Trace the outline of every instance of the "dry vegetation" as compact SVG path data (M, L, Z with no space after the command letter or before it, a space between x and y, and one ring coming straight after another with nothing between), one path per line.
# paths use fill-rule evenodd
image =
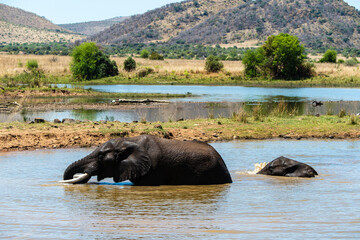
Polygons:
M45 71L46 74L57 75L66 75L70 74L69 67L70 62L72 58L68 56L64 56L42 55L44 56L36 55L16 55L0 54L0 76L9 75L15 75L23 72L26 68L26 64L28 60L36 59L38 62L40 68Z
M58 76L71 75L69 65L71 61L71 57L67 56L57 56L47 55L43 56L35 55L16 55L0 54L0 76L9 75L14 75L23 72L26 68L26 62L31 59L37 59L39 66L47 74ZM167 59L164 61L156 61L139 58L135 58L138 69L149 67L154 69L158 73L162 74L167 73L184 74L185 71L192 73L205 73L204 67L205 65L205 60L193 60L171 59ZM315 65L317 74L320 76L329 76L334 78L355 77L360 77L359 65L355 66L346 66L342 64L322 63L316 63ZM243 64L239 61L224 61L224 65L225 71L235 75L240 74L244 69ZM127 74L123 69L123 62L126 58L115 57L114 59L119 67L120 73ZM312 59L316 59L321 58L318 56L313 56Z
M52 42L72 42L76 40L83 39L84 36L74 34L59 32L50 31L45 29L40 29L29 27L11 24L6 22L0 21L0 31L1 29L0 38L0 42L11 43L29 43Z

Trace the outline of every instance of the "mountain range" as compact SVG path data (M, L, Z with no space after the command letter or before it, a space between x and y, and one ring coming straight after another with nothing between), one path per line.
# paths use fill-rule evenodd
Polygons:
M0 43L16 43L43 42L53 42L66 41L68 42L78 40L84 38L84 37L77 34L59 26L54 24L48 20L33 13L22 10L18 8L8 6L4 4L0 4Z
M307 47L316 49L334 47L338 49L351 48L360 48L360 12L342 0L188 0L171 4L137 15L83 23L56 25L44 18L28 12L2 4L0 4L0 43L17 42L75 41L87 37L86 41L93 41L105 45L120 45L126 43L157 43L198 44L213 45L217 44L242 45L249 43L253 45L258 45L265 41L268 36L282 32L298 36L301 42Z
M59 26L71 31L74 32L86 35L92 35L96 34L117 23L119 23L125 20L130 17L115 17L113 18L100 21L93 21L76 23L66 24L59 24Z
M149 11L143 14L134 16L103 31L88 38L88 40L104 44L141 43L161 42L201 44L237 44L255 40L262 43L268 36L282 32L298 36L302 43L311 48L329 47L344 48L348 47L355 48L360 48L360 15L358 11L342 0L189 0L178 3L170 4L160 8Z

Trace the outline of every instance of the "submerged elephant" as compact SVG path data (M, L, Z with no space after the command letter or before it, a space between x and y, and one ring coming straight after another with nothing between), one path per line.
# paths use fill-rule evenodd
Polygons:
M220 184L231 183L232 179L222 158L216 150L206 143L195 141L181 141L164 139L149 135L142 135L137 137L113 139L101 145L86 157L73 163L65 170L63 178L65 183L86 183L92 176L97 175L98 181L111 176L115 182L119 182L129 180L136 185L193 185ZM78 173L82 173L80 176L73 178Z
M282 157L277 158L271 162L267 164L264 168L257 173L258 174L270 175L275 176L297 177L308 177L306 178L314 177L319 174L312 168L312 167L306 164L281 156Z

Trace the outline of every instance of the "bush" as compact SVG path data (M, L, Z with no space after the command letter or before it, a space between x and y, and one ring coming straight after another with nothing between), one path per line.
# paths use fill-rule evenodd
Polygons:
M266 77L281 79L299 79L313 76L314 72L314 65L305 62L304 47L299 42L298 37L287 34L281 33L276 36L273 35L268 38L264 45L256 50L251 50L246 52L243 58L243 62L245 66L245 75L252 77L256 77L262 74Z
M111 61L109 57L102 52L96 45L95 43L91 42L86 42L74 48L71 55L72 57L72 61L70 65L70 68L73 74L74 78L88 80L101 78L110 76L114 76L118 74L118 68L115 61Z
M154 69L150 68L146 68L144 69L140 69L138 73L137 74L138 77L141 78L146 76L154 72Z
M29 70L34 70L38 68L38 64L37 60L28 60L26 64L26 68Z
M327 50L323 56L323 57L318 61L322 63L325 62L332 63L336 63L337 56L337 52L334 50L329 50L331 49Z
M124 62L124 67L125 71L129 72L135 70L136 68L136 64L135 60L131 57L128 57Z
M356 58L352 58L347 60L343 63L347 66L355 66L359 63L357 59Z
M265 63L264 67L266 68L273 78L279 78L288 79L301 78L298 71L299 68L304 62L305 57L304 52L304 46L300 44L298 38L294 36L287 34L281 33L275 37L274 35L270 36L262 47L264 50L265 59Z
M265 57L263 48L259 48L255 50L248 50L244 55L242 61L245 67L245 75L249 77L257 77L260 75L261 71L260 67L264 61Z
M143 49L140 54L140 57L143 58L148 58L149 56L149 52L145 49Z
M150 56L149 57L150 60L164 60L164 56L163 56L156 52L152 52Z
M221 63L219 57L211 55L206 59L205 68L205 70L208 72L218 72L223 69L224 66L222 62Z

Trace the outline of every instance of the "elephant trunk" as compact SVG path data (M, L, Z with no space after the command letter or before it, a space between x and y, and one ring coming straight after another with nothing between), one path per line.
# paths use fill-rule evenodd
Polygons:
M88 182L92 175L96 175L97 166L97 162L95 158L90 156L88 156L75 162L68 166L64 173L63 178L67 183L74 183L79 184ZM81 177L74 178L74 174L82 173Z

